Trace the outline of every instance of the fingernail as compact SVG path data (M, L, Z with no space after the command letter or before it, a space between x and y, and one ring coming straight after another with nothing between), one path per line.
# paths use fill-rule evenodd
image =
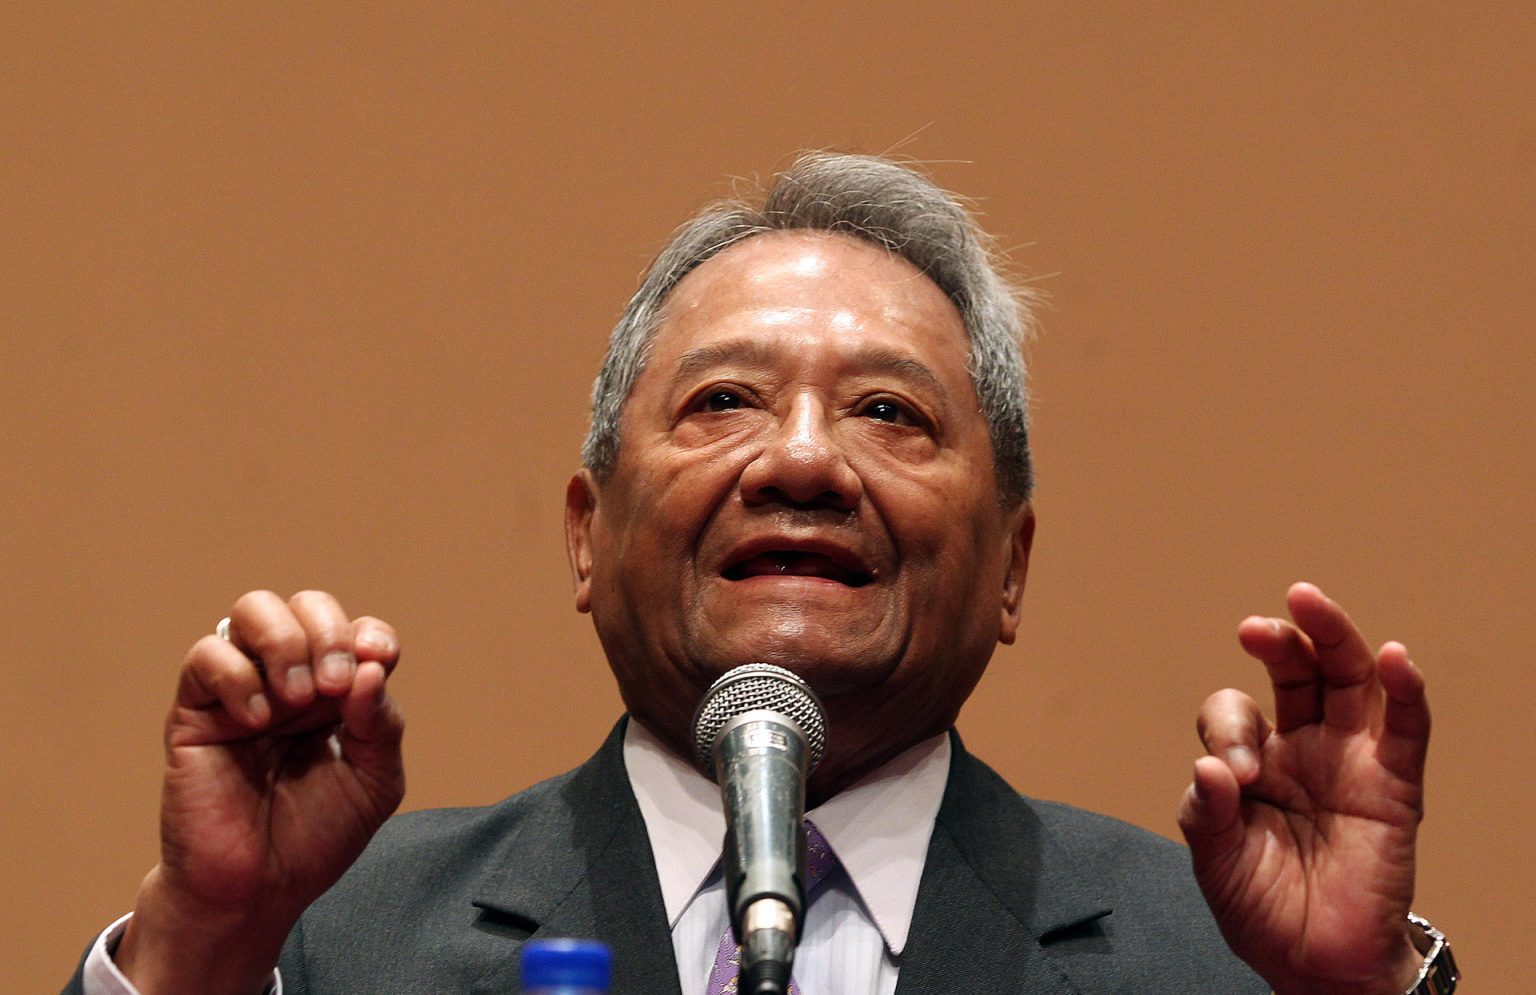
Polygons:
M295 699L302 699L310 695L313 691L314 685L312 672L308 665L299 665L288 668L285 680L285 687L289 697Z
M270 717L270 706L264 693L258 692L248 698L246 705L249 718L256 724L264 724Z
M1226 754L1226 762L1236 776L1240 779L1252 773L1257 771L1258 764L1257 759L1252 750L1242 746L1230 748Z
M351 654L343 651L333 651L323 658L320 665L320 678L332 684L338 684L350 680L355 663Z

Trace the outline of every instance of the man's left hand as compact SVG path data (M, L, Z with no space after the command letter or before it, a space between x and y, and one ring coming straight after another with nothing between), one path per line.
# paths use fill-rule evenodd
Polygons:
M1292 620L1250 616L1238 629L1243 649L1266 665L1273 686L1276 714L1272 724L1251 697L1231 689L1212 694L1200 711L1199 730L1209 755L1198 760L1178 818L1191 849L1196 877L1229 945L1282 995L1304 992L1314 995L1399 995L1411 986L1422 962L1406 919L1414 889L1416 829L1422 816L1422 781L1430 724L1422 676L1400 643L1388 642L1374 654L1346 613L1311 584L1295 584L1286 598Z

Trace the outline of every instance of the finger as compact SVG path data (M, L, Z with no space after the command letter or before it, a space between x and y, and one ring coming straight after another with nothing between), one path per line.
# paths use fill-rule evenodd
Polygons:
M315 687L320 694L330 697L342 697L351 686L356 667L356 660L353 650L353 626L335 598L324 592L308 590L299 592L289 599L288 605L306 634Z
M385 686L387 675L382 664L374 660L360 663L348 695L341 701L340 714L342 724L337 736L342 754L370 787L370 793L388 809L381 814L387 815L399 802L404 790L404 772L400 749L404 725L403 714Z
M1265 665L1271 682L1275 706L1275 728L1282 733L1323 720L1323 689L1310 640L1289 621L1251 615L1239 625L1239 639L1245 651Z
M1299 582L1291 587L1287 596L1288 607L1297 626L1309 637L1323 686L1323 709L1325 724L1343 731L1352 732L1368 727L1380 714L1382 707L1380 688L1377 679L1376 657L1346 612L1314 585Z
M387 692L385 671L382 665L371 660L359 664L357 674L348 693L340 702L339 716L343 731L358 742L373 742L388 736L394 728L393 720L399 717L398 708Z
M1210 696L1202 706L1197 721L1197 728L1204 746L1210 754L1224 762L1240 785L1252 784L1260 774L1261 747L1272 731L1269 723L1254 700L1242 692L1232 689L1225 689Z
M392 673L398 661L400 646L395 629L387 623L371 616L362 616L353 621L353 649L359 665L366 660L380 663L387 674Z
M305 707L314 698L314 683L311 669L308 636L286 603L272 591L254 591L241 596L235 603L230 614L230 641L265 669L267 686L280 702L296 707Z
M1404 780L1417 784L1422 782L1432 720L1427 701L1425 679L1401 643L1387 642L1379 653L1379 674L1386 696L1382 738L1378 747L1378 759L1385 768Z
M223 709L238 723L250 729L261 729L271 720L271 706L265 695L263 678L253 662L231 643L215 635L207 635L195 643L185 658L179 679L175 701L177 706L196 710Z
M1243 840L1243 827L1240 817L1241 790L1228 765L1213 757L1203 757L1196 761L1192 780L1183 797L1178 814L1178 822L1188 844L1197 867L1207 865L1239 850Z

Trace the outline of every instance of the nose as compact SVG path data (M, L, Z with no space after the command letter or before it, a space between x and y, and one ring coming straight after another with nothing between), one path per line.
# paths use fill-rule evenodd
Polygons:
M862 481L850 463L828 420L824 406L810 397L797 400L785 419L779 422L762 449L742 473L740 484L743 498L747 504L779 503L799 508L831 508L848 512L857 506L862 496Z

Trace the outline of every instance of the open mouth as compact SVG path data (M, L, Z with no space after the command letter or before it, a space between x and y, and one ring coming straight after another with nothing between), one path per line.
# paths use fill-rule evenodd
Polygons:
M855 566L843 564L824 554L813 552L786 550L758 553L731 565L722 572L727 580L738 581L761 576L789 576L817 578L836 582L852 587L861 587L873 579L869 573Z

